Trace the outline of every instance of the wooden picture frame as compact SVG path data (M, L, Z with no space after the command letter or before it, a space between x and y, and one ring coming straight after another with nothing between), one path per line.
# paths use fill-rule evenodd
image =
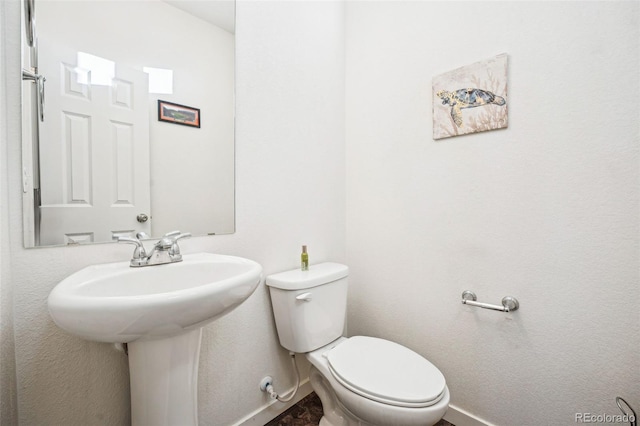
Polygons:
M171 123L200 128L200 109L162 100L158 100L158 120Z

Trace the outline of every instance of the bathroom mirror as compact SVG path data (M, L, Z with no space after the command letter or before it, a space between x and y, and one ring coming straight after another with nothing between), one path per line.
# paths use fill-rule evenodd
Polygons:
M174 230L200 235L226 234L235 232L234 168L235 4L233 0L165 0L124 1L25 0L23 13L22 154L24 246L29 247L107 242L142 232L154 239ZM26 28L32 24L33 46L29 46Z

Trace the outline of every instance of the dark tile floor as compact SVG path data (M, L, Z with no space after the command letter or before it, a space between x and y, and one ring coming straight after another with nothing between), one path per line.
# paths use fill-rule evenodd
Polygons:
M318 426L322 415L322 405L320 400L316 394L312 392L279 416L268 423L264 426ZM434 426L456 426L444 420L442 420Z

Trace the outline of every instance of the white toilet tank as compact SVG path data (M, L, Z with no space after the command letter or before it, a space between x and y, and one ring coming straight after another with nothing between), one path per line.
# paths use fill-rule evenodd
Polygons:
M280 343L284 348L297 353L306 353L325 345L342 336L345 321L347 297L347 286L348 266L336 263L323 263L309 266L309 270L305 271L297 269L267 276L266 283L270 290L271 300Z

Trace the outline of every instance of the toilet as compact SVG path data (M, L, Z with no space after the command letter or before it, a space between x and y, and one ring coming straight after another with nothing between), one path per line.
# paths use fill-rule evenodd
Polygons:
M438 422L444 415L448 407L450 397L444 376L434 365L417 353L399 344L383 339L366 336L343 337L346 312L348 267L337 263L323 263L310 266L306 272L298 269L270 275L265 279L270 292L275 321L280 343L285 348L294 353L303 354L311 364L310 381L312 388L320 398L323 406L323 417L319 426L429 426Z

